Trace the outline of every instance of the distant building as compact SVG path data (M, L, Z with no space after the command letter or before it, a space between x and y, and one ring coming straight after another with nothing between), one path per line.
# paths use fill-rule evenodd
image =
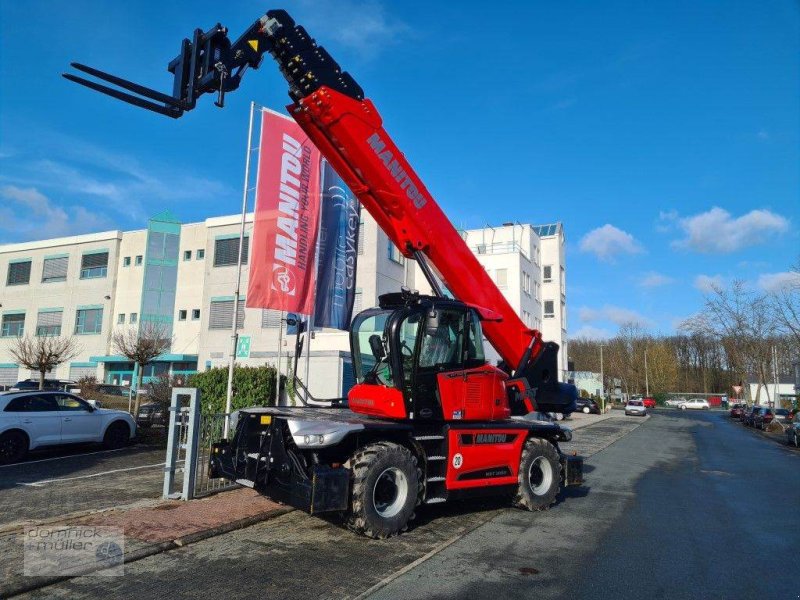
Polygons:
M777 394L780 401L778 408L784 404L790 405L794 402L795 398L798 393L795 376L784 375L779 377L778 385L776 386L775 382L769 381L762 385L755 379L748 379L747 386L745 391L748 402L752 404L758 403L763 406L776 406L775 399Z
M572 383L577 387L579 391L584 390L592 396L598 396L602 394L602 389L601 374L588 371L568 371L567 376L567 381Z

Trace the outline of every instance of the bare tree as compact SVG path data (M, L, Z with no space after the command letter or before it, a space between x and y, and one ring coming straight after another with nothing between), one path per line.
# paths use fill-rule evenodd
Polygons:
M14 340L9 348L10 353L20 365L30 370L39 372L39 390L44 389L44 382L46 373L75 357L82 349L71 336L65 337L41 335L36 337L25 335Z
M138 329L132 328L119 329L113 332L111 340L115 351L124 356L137 365L138 375L136 391L136 396L133 414L138 414L144 367L151 363L154 359L169 349L172 341L167 329L163 324L148 321L142 323Z
M795 346L800 347L800 258L790 270L792 277L782 286L771 294L771 302L774 308L778 325L783 332L793 338Z

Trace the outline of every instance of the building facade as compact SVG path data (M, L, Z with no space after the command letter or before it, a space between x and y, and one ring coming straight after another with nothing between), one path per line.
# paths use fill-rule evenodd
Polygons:
M125 232L115 231L0 246L0 323L0 384L11 385L20 379L39 376L16 365L8 351L17 335L72 335L80 349L77 356L51 373L52 377L75 380L90 374L107 383L129 385L137 379L134 365L114 351L113 333L154 323L173 339L169 350L144 369L145 381L163 374L182 375L228 364L232 343L232 326L239 245L240 215L214 217L198 223L180 224L168 211L150 218L146 229ZM517 224L464 232L465 240L527 325L546 331L547 321L565 315L564 294L552 318L544 313L543 242L535 227ZM358 256L355 312L376 305L380 295L406 286L424 291L424 279L414 264L403 257L368 213L362 211ZM294 352L295 335L287 334L278 311L245 307L252 214L246 218L240 303L237 319L238 335L247 338L247 351L236 359L243 365L276 364L281 354L284 373L289 366L285 356ZM338 397L353 384L347 331L315 330L310 345L310 378L302 360L297 371L317 398ZM563 278L563 248L560 263L554 263ZM564 338L557 339L546 336L565 346Z

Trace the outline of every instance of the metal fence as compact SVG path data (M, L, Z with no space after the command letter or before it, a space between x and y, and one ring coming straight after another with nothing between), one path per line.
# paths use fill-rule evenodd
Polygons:
M209 477L208 467L211 445L222 438L226 414L202 415L199 389L191 388L174 388L171 399L166 461L162 496L166 498L187 500L207 495L219 491L236 487L236 483L223 479Z

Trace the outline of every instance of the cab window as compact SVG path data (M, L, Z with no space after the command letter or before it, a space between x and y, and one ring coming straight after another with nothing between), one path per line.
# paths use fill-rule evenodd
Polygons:
M464 337L464 313L461 311L437 309L426 315L423 327L423 337L420 351L419 368L439 367L443 370L461 367L461 353Z
M483 347L483 339L480 321L478 314L474 311L469 311L468 316L469 325L468 329L467 344L465 350L465 367L468 368L480 366L485 363L485 355Z

